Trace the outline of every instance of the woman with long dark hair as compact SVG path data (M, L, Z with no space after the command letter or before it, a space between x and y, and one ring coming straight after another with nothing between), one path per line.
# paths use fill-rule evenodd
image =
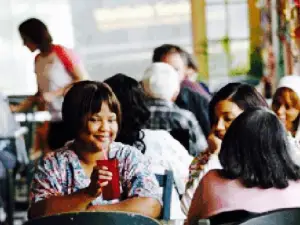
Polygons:
M189 179L187 183L185 193L182 198L181 205L184 212L187 213L189 209L193 195L199 183L206 173L213 169L218 169L222 168L218 158L222 141L225 135L227 130L236 117L248 108L260 106L267 107L267 104L263 97L257 92L255 88L249 85L240 83L229 83L218 91L213 97L209 105L209 112L210 122L212 125L212 130L208 138L209 147L202 153L195 157L190 166L190 170Z
M255 213L259 213L282 208L287 208L300 207L300 192L298 191L300 187L300 169L292 160L289 154L290 145L284 127L275 114L266 108L253 108L245 111L237 118L233 121L226 133L223 141L219 156L222 169L209 171L201 181L194 195L188 215L188 224L196 224L200 218L208 218L221 213L236 210L243 210Z
M183 219L184 217L181 211L180 206L179 195L183 194L188 174L188 167L193 158L189 155L187 150L165 130L154 130L144 129L146 123L151 115L146 104L146 97L143 89L137 81L123 74L116 74L116 75L104 81L112 88L112 89L120 102L123 120L116 140L126 144L132 145L138 148L150 161L151 170L161 173L167 170L173 171L175 183L177 190L173 190L173 193L171 209L171 219Z

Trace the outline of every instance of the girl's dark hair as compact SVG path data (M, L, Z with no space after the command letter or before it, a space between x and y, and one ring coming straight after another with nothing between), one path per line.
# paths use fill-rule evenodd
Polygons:
M38 19L34 18L30 18L23 22L19 25L19 31L23 39L25 39L24 41L26 41L26 39L31 42L36 45L38 49L42 52L49 52L51 49L52 41L53 41L51 36L46 25L41 21Z
M223 170L220 171L220 175L228 179L239 179L247 188L257 187L265 189L270 188L277 188L282 189L288 187L288 180L296 180L300 179L300 170L298 166L294 164L288 153L290 147L285 129L274 113L265 108L253 108L245 111L233 121L225 135L222 145L219 157Z
M123 120L122 121L121 128L117 137L116 140L130 145L134 145L143 153L145 152L146 146L143 140L144 138L144 133L142 129L148 120L150 116L150 112L146 105L146 97L139 83L135 80L123 74L117 74L112 77L104 81L111 87L121 104Z
M71 138L76 138L80 130L86 126L86 115L91 114L98 113L101 109L102 103L107 103L109 108L112 112L116 114L119 128L121 124L121 111L119 102L115 95L111 89L107 84L95 81L81 81L73 84L69 90L65 95L62 107L62 113L63 121L68 128L71 133Z
M213 97L209 104L209 116L211 125L215 124L216 119L215 112L215 108L218 103L219 102L223 100L229 99L230 100L237 105L240 109L245 110L252 107L256 107L260 106L264 107L268 107L267 103L261 94L253 87L247 84L237 83L229 83L218 91Z

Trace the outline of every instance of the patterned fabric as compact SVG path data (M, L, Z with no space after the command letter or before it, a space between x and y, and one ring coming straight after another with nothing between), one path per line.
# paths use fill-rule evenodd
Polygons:
M199 154L199 156L195 157L190 166L189 170L189 178L187 183L185 192L181 200L181 208L183 212L187 215L188 212L191 204L192 199L197 188L199 184L202 179L210 170L217 169L222 169L222 167L216 154L212 154L208 151Z
M164 100L152 99L147 102L149 110L150 110L151 114L147 124L146 123L146 128L155 130L157 129L161 129L165 130L170 131L174 129L178 129L187 130L189 134L189 148L188 150L190 155L196 156L207 148L207 142L202 130L199 125L194 115L189 111L178 108L174 103Z
M88 186L90 182L90 178L85 173L81 165L78 157L71 148L71 144L67 144L65 147L59 150L48 154L42 159L37 167L34 175L30 193L30 202L33 203L55 196L67 195L75 192ZM116 142L111 144L111 148L109 152L109 158L111 159L115 158L119 160L120 187L121 193L121 198L109 201L103 200L102 195L100 196L91 203L93 205L99 205L115 203L133 197L149 197L154 198L162 202L158 183L155 177L149 170L149 163L144 157L136 148Z
M214 160L215 156L216 158L218 157L214 154L212 154L208 151L206 151L201 153L196 157L194 158L189 168L189 177L188 181L186 185L186 189L189 189L193 184L195 179L199 177L200 173L204 171L206 168L209 162L209 161Z

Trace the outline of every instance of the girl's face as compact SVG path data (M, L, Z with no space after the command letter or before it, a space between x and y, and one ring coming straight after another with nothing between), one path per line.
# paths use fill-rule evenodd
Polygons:
M290 128L288 128L289 124L293 123L297 118L299 114L300 110L300 100L295 92L287 88L283 88L285 89L279 90L280 91L277 96L275 93L275 95L272 107L274 111L280 119L285 125L290 132Z
M25 46L32 52L36 51L37 50L37 46L32 42L25 36L21 35L21 37L23 41L24 46Z
M227 130L235 118L240 115L243 111L243 110L239 108L236 104L229 100L222 100L216 104L215 111L216 120L213 126L214 126L215 134L219 139L223 140L224 137Z
M115 139L117 135L118 131L118 126L117 117L116 113L112 112L108 106L107 102L102 103L100 112L88 115L87 114L86 121L86 126L79 134L79 138L90 147L96 151L109 150L110 145Z

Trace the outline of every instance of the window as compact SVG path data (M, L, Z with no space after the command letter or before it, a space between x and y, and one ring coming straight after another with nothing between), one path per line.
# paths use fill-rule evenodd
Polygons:
M245 74L249 71L249 32L248 9L248 4L247 0L206 0L206 21L208 45L209 73L211 79Z

